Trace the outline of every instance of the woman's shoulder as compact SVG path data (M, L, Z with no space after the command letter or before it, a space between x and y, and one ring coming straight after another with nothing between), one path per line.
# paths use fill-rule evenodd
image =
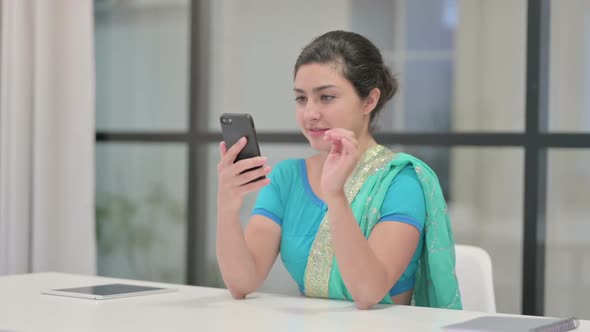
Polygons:
M417 179L423 186L426 185L430 189L433 185L440 186L438 177L436 173L427 163L416 157L406 153L397 153L390 163L395 167L401 167L400 171L397 175L406 175L400 178L413 179L411 180Z
M394 187L401 187L418 188L420 187L420 183L416 169L416 167L420 167L420 165L424 163L419 159L409 154L403 153L396 153L390 162L395 166L390 168L390 172L394 172L395 176L392 181L390 185L390 190Z
M398 153L394 153L394 155L392 159L393 162L396 162L400 164L411 164L416 162L423 163L424 163L422 160L417 157L407 153L403 152L396 152Z
M403 171L410 172L405 169L409 167L416 172L420 172L421 170L425 170L434 173L434 171L430 168L428 164L419 158L407 153L401 152L395 154L391 161L394 166L401 167Z
M401 178L411 180L415 180L417 181L418 179L414 166L410 164L407 164L401 168L396 178L398 179Z

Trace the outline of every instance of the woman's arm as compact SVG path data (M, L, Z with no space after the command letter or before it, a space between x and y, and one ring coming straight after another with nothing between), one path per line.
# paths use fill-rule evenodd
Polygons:
M225 283L233 297L237 299L242 299L249 293L257 289L266 277L277 255L280 241L281 228L270 219L262 216L252 216L244 234L239 217L239 212L243 204L244 196L269 184L271 180L267 178L253 182L250 182L270 172L270 167L264 165L267 159L260 157L251 158L234 162L238 154L246 144L246 139L242 138L227 151L223 141L220 145L221 160L218 165L217 225L216 250L218 264ZM251 171L247 170L261 166Z
M412 258L419 241L420 233L414 226L399 222L378 223L373 230L368 240L364 238L344 193L344 185L359 160L359 143L351 131L342 129L331 129L324 134L324 139L333 145L324 163L320 184L324 199L328 206L328 214L334 250L343 280L359 309L368 309L385 297L389 290L402 275Z
M279 249L281 230L280 226L265 216L255 215L250 218L245 233L242 229L238 214L218 211L216 251L219 267L224 281L232 296L236 299L243 299L248 294L256 290L266 278L277 256Z
M397 222L382 222L377 224L367 241L361 231L345 196L343 191L341 195L333 195L326 199L334 249L337 262L344 282L359 309L367 309L380 302L401 276L410 262L418 245L420 233L415 227L405 223Z

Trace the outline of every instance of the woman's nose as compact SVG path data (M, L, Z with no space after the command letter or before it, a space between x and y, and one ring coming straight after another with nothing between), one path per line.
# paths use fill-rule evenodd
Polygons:
M317 107L312 102L308 102L305 107L304 115L305 119L312 120L318 120L320 117L320 113Z

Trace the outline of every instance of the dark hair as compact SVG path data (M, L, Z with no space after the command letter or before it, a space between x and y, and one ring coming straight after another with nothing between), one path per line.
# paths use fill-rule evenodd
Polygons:
M384 64L382 56L379 50L370 40L356 33L338 30L325 33L315 39L303 49L296 62L294 69L294 77L302 65L313 63L328 64L335 64L341 68L343 76L351 82L360 98L365 99L373 88L378 88L381 92L379 100L375 108L371 113L370 118L371 123L386 102L390 100L398 89L398 83L388 67Z

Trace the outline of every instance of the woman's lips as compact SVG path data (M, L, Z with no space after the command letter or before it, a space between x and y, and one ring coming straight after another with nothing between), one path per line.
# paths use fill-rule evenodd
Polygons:
M317 137L323 136L326 131L328 130L327 128L323 129L319 129L313 128L315 129L308 129L310 136Z

